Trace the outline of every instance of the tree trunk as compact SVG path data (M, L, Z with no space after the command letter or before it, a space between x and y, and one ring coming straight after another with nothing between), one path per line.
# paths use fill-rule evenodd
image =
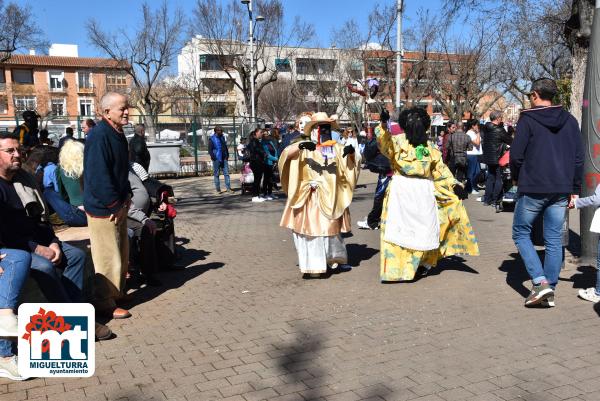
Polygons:
M155 120L152 111L152 105L145 103L140 111L143 113L143 116L145 131L148 136L148 143L156 143L156 129Z
M580 46L576 44L573 49L572 63L573 69L573 73L571 87L571 103L570 112L577 120L581 127L583 96L583 95L587 61L588 49Z

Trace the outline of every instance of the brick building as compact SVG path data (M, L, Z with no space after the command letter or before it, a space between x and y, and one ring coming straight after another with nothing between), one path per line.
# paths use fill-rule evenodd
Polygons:
M36 110L42 118L42 124L52 131L62 134L65 126L72 126L77 129L79 120L87 118L95 118L99 110L99 100L106 91L128 92L131 84L131 78L120 68L119 63L111 59L78 57L76 45L52 45L49 55L15 54L8 60L0 65L0 129L9 129L15 126L24 110Z

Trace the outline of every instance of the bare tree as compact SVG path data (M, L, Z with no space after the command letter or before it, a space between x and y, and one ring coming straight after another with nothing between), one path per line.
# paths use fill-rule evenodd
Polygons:
M42 49L47 48L48 44L44 38L43 31L40 29L33 16L31 7L21 6L12 2L5 4L4 0L0 0L0 63L7 61L16 50L29 48Z
M270 84L278 80L278 71L275 64L275 59L291 59L298 47L305 45L314 36L314 30L311 24L303 23L297 16L289 27L285 24L283 3L279 0L254 0L255 15L263 15L268 20L257 25L254 34L255 55L256 61L253 75L251 75L250 61L248 51L248 15L237 0L231 0L219 2L215 0L197 0L192 27L203 37L202 43L211 54L217 57L221 68L234 83L244 96L246 111L250 116L251 98L251 80L255 81L255 102L257 103L262 91Z
M150 142L154 142L156 138L156 131L155 126L161 107L161 95L155 90L171 64L181 45L181 36L185 28L185 20L183 12L179 9L170 10L165 0L160 7L154 11L144 2L141 7L142 18L134 34L130 36L124 29L120 29L113 33L108 33L102 30L100 22L93 19L88 22L86 27L91 43L111 58L120 62L121 69L131 76L135 90L136 105L144 115L144 121Z
M260 114L266 117L271 121L276 122L285 122L295 118L298 113L297 106L297 99L293 94L295 85L291 79L279 79L264 89L258 104L258 110Z

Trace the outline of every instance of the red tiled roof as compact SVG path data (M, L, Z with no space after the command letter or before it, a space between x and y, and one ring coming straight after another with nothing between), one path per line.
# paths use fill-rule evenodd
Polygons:
M96 68L118 68L120 64L118 61L112 59L104 58L74 57L53 56L39 55L30 55L14 54L2 64L13 65L39 66L48 67L63 67ZM123 65L127 65L127 63L123 61Z

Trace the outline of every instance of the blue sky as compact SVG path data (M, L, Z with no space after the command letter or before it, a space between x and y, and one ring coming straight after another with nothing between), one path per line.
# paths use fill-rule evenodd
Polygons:
M35 18L45 32L49 43L60 43L77 44L79 48L79 55L86 57L103 55L90 45L86 37L85 23L89 18L93 17L100 21L105 30L112 31L123 26L135 26L138 22L140 6L143 0L104 0L99 2L86 0L12 0L18 3L32 8ZM329 45L329 39L332 28L341 26L344 21L353 17L359 24L362 30L366 30L366 19L376 0L282 0L285 8L285 16L290 19L297 15L313 23L317 36L317 40L320 45ZM405 0L405 14L404 25L409 26L414 21L417 10L421 7L436 10L440 7L442 0ZM195 0L169 0L170 4L181 6L187 12L191 12L195 4ZM150 5L160 4L162 0L149 0ZM377 0L381 3L394 3L394 0Z

